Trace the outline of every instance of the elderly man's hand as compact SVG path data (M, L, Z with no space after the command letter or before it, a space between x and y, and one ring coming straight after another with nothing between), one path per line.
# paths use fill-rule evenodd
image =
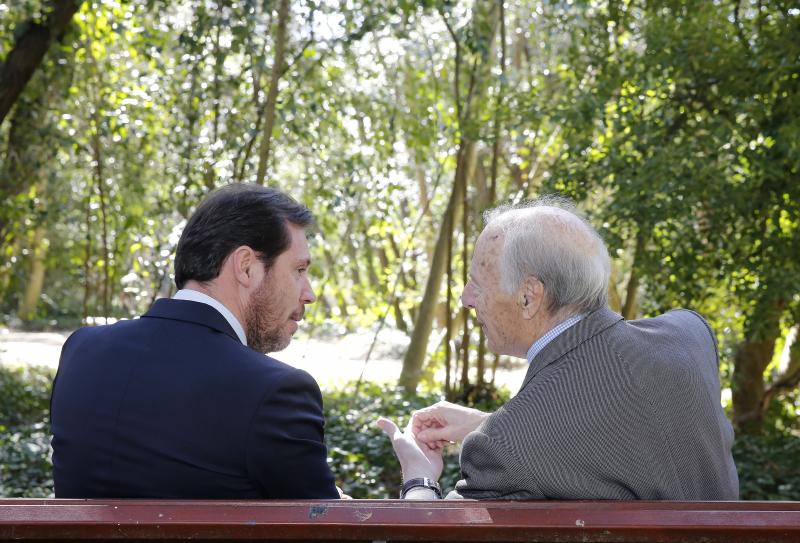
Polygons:
M399 429L395 423L382 417L375 422L387 435L390 439L395 452L400 463L403 474L403 482L415 478L428 478L435 481L439 479L443 468L442 448L431 447L416 440L409 424L404 433Z
M445 401L441 401L431 406L414 412L410 423L410 427L417 440L435 449L440 449L449 442L462 441L467 434L475 430L490 414L471 408L461 406Z

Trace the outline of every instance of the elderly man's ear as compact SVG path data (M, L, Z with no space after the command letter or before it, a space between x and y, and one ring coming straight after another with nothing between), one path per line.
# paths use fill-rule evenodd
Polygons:
M545 295L543 283L534 277L528 275L523 281L518 291L517 301L522 313L523 319L530 320L543 308Z

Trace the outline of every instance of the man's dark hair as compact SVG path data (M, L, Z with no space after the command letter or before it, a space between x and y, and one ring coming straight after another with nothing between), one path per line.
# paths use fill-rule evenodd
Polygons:
M246 245L258 253L268 270L276 258L290 246L291 238L286 222L305 228L314 222L311 211L287 195L275 189L258 185L232 184L217 190L202 202L190 218L178 243L175 259L175 283L180 290L189 279L204 282L217 277L226 258L238 247Z

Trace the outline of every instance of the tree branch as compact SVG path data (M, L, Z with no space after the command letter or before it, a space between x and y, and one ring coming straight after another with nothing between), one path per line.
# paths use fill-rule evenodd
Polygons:
M83 0L52 0L45 20L41 22L30 20L23 24L24 31L19 36L0 69L0 125L2 123L29 81L37 68L41 63L53 40L63 32L80 6Z
M445 15L444 10L440 8L439 12L447 29L453 40L456 49L455 53L454 88L454 93L457 117L460 126L462 119L460 92L460 77L461 55L461 45L456 32Z
M764 410L774 397L778 395L795 389L800 383L800 336L800 332L796 329L792 344L789 353L789 361L785 370L766 390L762 402Z
M284 56L286 41L286 32L289 16L289 0L281 0L279 7L275 43L275 51L270 86L265 107L265 125L259 151L259 161L255 183L263 184L270 156L272 131L274 126L275 110L277 99L279 81L283 72Z

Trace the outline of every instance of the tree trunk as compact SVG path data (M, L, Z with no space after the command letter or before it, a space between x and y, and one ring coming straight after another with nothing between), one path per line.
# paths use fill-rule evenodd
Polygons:
M33 75L36 69L41 63L53 40L63 33L82 3L82 0L51 0L44 8L47 14L45 20L41 23L31 20L19 25L18 29L25 29L18 36L13 47L6 57L5 61L0 68L0 124L1 124Z
M414 162L415 178L417 182L419 193L419 197L420 199L419 204L425 215L429 217L431 216L425 176L425 172L423 167L423 163L420 157L421 153L416 153Z
M354 291L355 291L363 285L359 264L359 256L355 246L351 240L345 238L344 244L349 262L349 266L353 283ZM339 263L340 267L341 263Z
M462 394L466 394L469 388L469 359L470 331L469 327L470 323L470 310L466 307L462 307L463 325L461 343L461 355L462 365L461 386ZM469 256L469 214L470 210L467 191L465 189L462 195L463 199L462 204L462 285L466 286L468 279L469 267L470 263Z
M382 283L375 267L375 258L374 251L370 242L370 238L367 232L364 232L364 244L362 253L362 260L365 264L369 286L374 290L379 291L386 288Z
M472 177L477 153L476 139L477 133L476 125L482 114L481 108L489 80L493 46L497 29L498 12L496 3L478 3L473 7L472 42L482 41L489 46L477 53L471 68L466 98L461 102L460 69L462 45L448 18L443 14L444 22L454 40L456 47L454 78L454 90L459 126L461 130L453 187L431 261L431 268L409 347L404 358L399 384L408 392L416 391L427 352L427 346L431 331L434 311L445 269L445 257L447 241L459 219L468 180Z
M106 321L110 315L110 274L109 270L111 253L110 254L109 241L107 203L105 191L105 178L99 130L101 129L99 121L95 123L92 144L94 167L95 185L97 189L99 199L102 240L102 253L101 260L103 264L103 280L102 293L103 315Z
M797 388L800 383L800 336L800 328L796 325L790 331L787 337L787 344L785 348L788 350L788 359L785 367L781 368L781 372L766 390L762 400L761 412L766 412L772 399L776 396L788 392Z
M90 294L93 290L92 285L91 261L92 257L92 240L93 234L91 226L91 206L93 187L90 182L87 187L87 191L85 207L85 214L84 218L85 224L85 247L83 267L84 267L84 285L82 309L82 322L86 323L90 312Z
M328 277L321 284L318 291L320 295L324 294L326 283L331 282L334 286L336 307L338 307L340 314L345 318L349 316L349 307L351 300L345 296L345 289L342 287L343 283L339 280L337 272L339 268L340 264L327 248L323 248L323 255L325 259L327 267L327 273Z
M395 318L395 323L397 328L406 334L409 332L409 327L405 320L400 303L399 297L396 292L397 283L390 300ZM391 265L389 257L384 246L379 246L377 250L377 255L383 271L383 276L389 277ZM394 282L403 284L406 289L408 288L406 284L403 272L402 265L399 261L399 256L395 256L394 260L398 263L398 274Z
M44 262L47 251L47 244L45 238L45 226L39 225L35 230L29 256L30 265L28 278L23 296L21 299L17 314L20 319L24 321L31 321L36 315L37 305L42 293L44 283L45 271L45 264Z
M734 360L733 393L733 418L737 431L748 434L756 434L760 432L763 421L763 415L762 404L765 391L763 373L772 358L775 348L775 337L759 341L748 338L744 339L737 347Z
M492 156L490 171L490 182L488 194L488 205L494 205L496 199L497 187L498 168L500 152L501 114L507 81L506 72L506 33L504 1L499 2L500 42L500 67L501 71L500 80L500 85L495 106L493 129Z
M759 434L762 428L764 413L766 406L764 401L765 391L764 373L775 352L775 343L780 334L780 321L783 303L779 301L767 299L770 294L766 286L764 296L757 302L755 310L746 322L744 338L735 350L732 383L733 423L738 433Z
M480 207L493 206L497 198L497 191L498 169L500 157L501 114L507 82L506 71L507 58L506 35L505 6L502 0L499 5L500 41L500 85L495 106L493 129L492 154L490 168L490 180L485 202L480 202ZM477 373L476 382L478 388L483 388L485 384L485 371L486 339L483 329L479 327L479 335L476 366ZM491 381L494 385L494 374Z
M474 141L463 141L459 151L454 182L447 208L445 212L435 247L424 295L419 308L409 347L405 354L399 384L408 392L416 391L427 352L428 341L432 328L433 318L438 299L442 279L445 272L448 240L452 233L455 225L458 221L470 163L474 163L476 145Z
M451 358L452 348L451 342L453 335L453 321L451 312L452 300L452 259L453 233L451 228L446 241L446 290L445 311L445 333L444 337L445 351L444 357L445 367L445 396L449 399L452 393L451 382L452 356Z
M19 100L16 110L10 121L7 147L0 182L0 207L0 240L11 245L16 237L24 238L23 228L18 227L27 212L27 206L21 206L16 199L38 179L45 177L39 170L41 166L40 159L47 150L48 142L43 140L39 132L42 128L45 109L42 93L29 99L28 95Z
M265 125L259 148L259 161L256 179L256 184L263 184L270 157L272 133L274 126L279 81L283 72L284 56L286 41L286 32L289 16L289 0L281 0L278 9L278 19L276 31L274 57L271 76L270 85L265 106Z
M618 277L617 266L616 262L612 260L610 264L610 274L608 288L608 302L609 308L618 313L622 313L622 303L617 286Z
M476 383L479 388L485 387L485 368L486 346L486 339L482 328L479 328L479 335L476 365L477 374Z
M49 244L47 237L50 216L46 213L49 188L47 179L53 179L53 170L60 143L56 137L54 127L57 117L52 112L60 110L63 87L69 67L60 59L51 70L39 72L28 86L27 91L17 100L13 116L10 121L6 159L1 176L6 185L0 191L0 196L14 186L11 192L0 210L0 238L16 249L24 243L29 251L23 259L26 268L25 287L18 302L17 315L22 321L29 321L35 318L43 289L46 269L45 260ZM26 220L32 221L33 228L25 228Z
M636 236L636 244L632 261L629 279L627 285L625 302L622 308L622 316L627 320L631 320L636 318L638 311L638 292L640 279L637 268L637 264L640 254L644 251L645 239L644 234L639 230Z

